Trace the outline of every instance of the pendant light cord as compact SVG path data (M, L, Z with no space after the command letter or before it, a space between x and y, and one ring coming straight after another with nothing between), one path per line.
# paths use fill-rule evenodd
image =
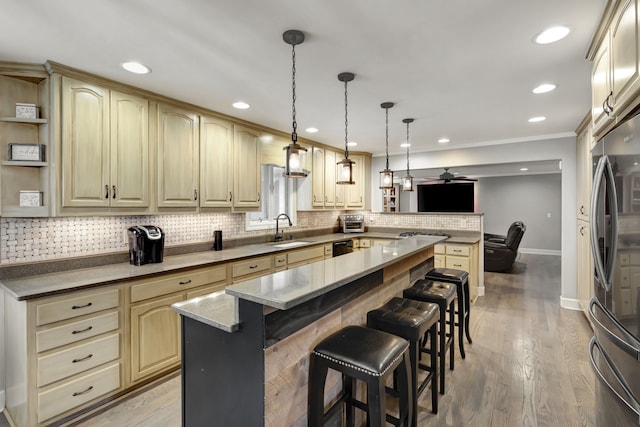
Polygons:
M386 170L390 169L389 168L389 162L388 143L388 137L389 133L388 128L388 108L385 108L386 116L386 162Z
M292 46L292 126L293 130L292 135L292 142L295 143L297 142L297 131L296 110L295 104L296 100L296 84L295 80L296 70L295 42Z
M407 122L407 136L406 140L407 146L407 177L409 174L409 170L410 172L409 165L409 126L409 122Z
M345 89L345 159L348 159L348 153L349 155L348 146L348 95L347 86L347 82L346 79L344 83Z

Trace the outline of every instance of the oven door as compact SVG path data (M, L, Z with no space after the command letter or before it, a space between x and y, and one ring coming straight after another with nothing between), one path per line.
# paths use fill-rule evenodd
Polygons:
M353 252L353 241L350 239L346 240L345 240L334 242L333 245L333 257L339 256L342 255Z

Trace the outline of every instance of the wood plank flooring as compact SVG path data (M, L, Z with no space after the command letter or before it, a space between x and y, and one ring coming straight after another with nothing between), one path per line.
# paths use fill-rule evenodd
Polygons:
M422 427L439 426L594 426L594 375L588 359L587 346L592 333L589 325L582 312L560 309L560 257L522 254L518 260L512 273L485 273L485 294L472 306L471 329L473 345L466 345L466 360L456 357L455 370L447 372L445 396L441 396L438 415L430 414L430 391L425 391L419 401L421 411L418 424ZM180 380L178 376L130 399L78 425L85 427L119 426L156 427L181 426Z

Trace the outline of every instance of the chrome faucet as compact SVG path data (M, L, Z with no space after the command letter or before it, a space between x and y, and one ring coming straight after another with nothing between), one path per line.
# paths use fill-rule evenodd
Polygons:
M279 231L279 219L283 216L287 218L290 227L291 225L292 227L292 222L289 216L285 213L282 213L277 216L275 220L276 222L276 228L274 240L276 242L283 240L283 231Z

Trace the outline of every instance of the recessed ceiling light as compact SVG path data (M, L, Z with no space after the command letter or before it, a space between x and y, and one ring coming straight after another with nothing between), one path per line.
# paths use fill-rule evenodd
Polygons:
M438 141L438 143L444 144L450 142L450 139L446 138L440 138Z
M552 91L557 88L557 85L549 83L545 83L538 86L531 91L535 94L539 94L546 93Z
M250 105L242 101L238 101L233 103L232 106L237 109L246 109L250 108Z
M349 141L347 144L347 146L352 147L354 147L358 145L358 143L354 141Z
M546 117L542 116L537 116L539 117L533 117L527 120L531 123L540 122L546 120Z
M125 62L121 64L121 67L127 71L137 74L147 74L151 72L150 68L138 62L132 61L128 61L130 62Z
M399 147L406 148L411 146L411 144L409 143L403 143L399 145L401 146Z
M528 168L524 167L519 169L521 170L519 171L528 171Z
M318 131L318 129L314 127L308 127L310 128L306 128L306 132L311 133L317 133Z
M555 26L547 29L543 31L534 37L534 42L538 44L548 44L553 43L562 39L566 37L570 33L571 29L566 26Z

